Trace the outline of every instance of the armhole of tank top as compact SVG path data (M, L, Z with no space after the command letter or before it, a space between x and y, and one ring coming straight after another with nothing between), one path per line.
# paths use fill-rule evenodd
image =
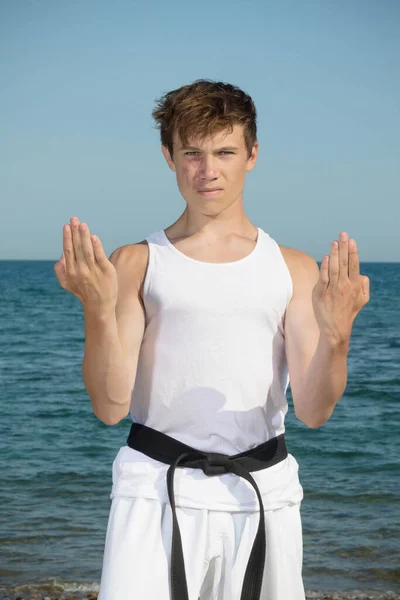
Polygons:
M148 294L149 289L151 280L151 276L153 264L152 247L151 240L149 237L144 239L147 243L148 249L148 262L144 281L143 286L143 300L145 301Z
M280 247L277 241L273 238L267 234L270 240L274 243L277 253L280 258L283 268L284 272L285 272L288 285L287 299L285 308L285 312L293 296L293 283L291 275L288 267Z
M277 249L281 258L288 283L288 293L286 305L285 310L285 312L293 296L293 292L294 290L293 285L293 281L288 267L280 247L278 243L276 242L277 246Z

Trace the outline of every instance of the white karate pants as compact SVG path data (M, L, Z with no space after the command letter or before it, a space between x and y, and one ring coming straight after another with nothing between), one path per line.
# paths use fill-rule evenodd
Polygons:
M98 600L170 600L170 564L172 533L172 513L170 505L152 499L115 497L112 501L106 537L102 575ZM259 522L259 512L227 512L204 509L188 508L177 506L176 510L182 541L189 600L240 600L244 577ZM299 503L279 509L265 511L266 541L266 555L261 596L261 600L305 600L302 578L302 533Z

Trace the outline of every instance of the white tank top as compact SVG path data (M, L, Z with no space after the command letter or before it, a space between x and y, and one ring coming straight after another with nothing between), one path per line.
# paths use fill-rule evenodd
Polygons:
M287 410L286 392L289 381L284 342L283 319L293 291L291 277L278 245L265 231L258 227L258 238L254 250L242 259L228 263L208 263L190 258L171 245L163 229L152 234L147 239L149 250L149 263L144 283L145 327L130 410L132 420L158 430L199 450L233 455L250 449L284 432L284 421ZM225 510L258 510L258 501L253 487L245 480L231 473L208 478L200 469L177 468L174 480L176 505ZM168 502L166 475L169 466L154 460L125 445L118 453L113 465L113 491L111 496L137 496L155 498ZM259 487L265 508L274 508L302 500L302 492L297 473L299 467L291 454L275 467L251 473Z

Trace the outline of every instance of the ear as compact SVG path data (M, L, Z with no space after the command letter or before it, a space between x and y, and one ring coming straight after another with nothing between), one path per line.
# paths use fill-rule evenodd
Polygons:
M170 169L175 172L176 170L175 165L168 149L166 146L162 145L161 147L164 158L165 158Z
M248 172L252 170L253 170L254 166L255 166L258 155L259 145L258 141L256 141L253 146L251 154L247 162L246 171Z

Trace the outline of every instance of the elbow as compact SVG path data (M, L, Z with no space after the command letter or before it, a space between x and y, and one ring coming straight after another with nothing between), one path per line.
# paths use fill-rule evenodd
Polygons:
M321 427L329 420L330 414L326 415L320 414L314 411L309 413L302 413L299 411L295 411L296 417L303 423L308 427L313 429L317 429Z
M317 429L321 427L326 423L327 419L313 419L309 418L307 419L300 419L306 426L313 429Z
M116 425L122 421L124 417L117 418L113 418L109 416L108 415L102 418L101 418L96 415L98 419L106 425L111 426Z
M293 401L293 406L296 417L309 428L314 429L321 428L330 418L334 410L336 403L329 402L307 402L300 396L294 396L292 393Z
M103 410L98 410L93 404L92 406L93 414L103 423L109 426L113 426L119 424L123 419L127 417L129 413L129 408L122 411L119 406L119 410Z

